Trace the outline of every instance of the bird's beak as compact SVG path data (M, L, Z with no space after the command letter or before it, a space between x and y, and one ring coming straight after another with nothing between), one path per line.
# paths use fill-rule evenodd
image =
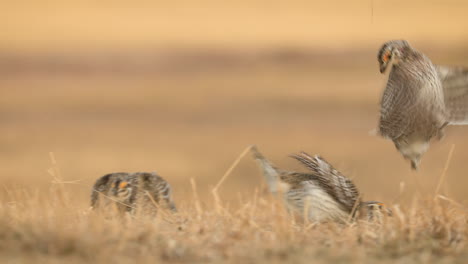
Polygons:
M386 62L385 64L381 64L380 67L380 73L384 74L382 73L384 73L386 69L388 64Z

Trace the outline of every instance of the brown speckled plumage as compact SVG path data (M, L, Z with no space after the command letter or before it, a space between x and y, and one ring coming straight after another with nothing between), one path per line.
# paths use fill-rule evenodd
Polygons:
M115 204L119 212L128 212L134 214L137 212L146 213L155 213L159 207L173 211L177 211L171 196L171 187L167 181L155 173L140 172L130 173L121 172L119 173L110 173L99 178L95 183L91 192L91 208L108 208L108 205Z
M351 216L356 217L356 212L370 220L379 213L375 210L382 211L382 204L374 201L366 202L362 202L360 196L359 191L351 180L343 175L324 159L319 156L311 156L304 152L298 154L290 155L295 159L305 166L310 172L295 172L282 170L277 168L260 153L256 147L252 147L252 152L254 157L259 163L262 170L270 191L274 194L281 193L287 207L292 211L301 214L307 213L309 220L320 222L329 220L342 222L347 220Z
M454 125L464 125L468 124L468 69L461 67L436 66L437 73L441 81L444 93L444 100L446 109L448 116L448 120L449 124Z
M390 72L387 84L382 96L379 125L379 131L382 136L393 141L396 147L405 158L410 160L413 169L417 169L421 157L428 149L430 140L435 137L442 138L444 127L448 124L464 123L468 116L468 76L467 71L460 69L434 66L429 58L420 52L414 49L405 40L395 40L384 43L378 53L378 59L380 66L380 70L383 74L388 68Z
M344 176L338 171L333 166L320 156L316 156L312 157L304 152L299 153L301 154L294 154L290 156L297 160L314 173L310 174L304 174L300 177L301 181L308 180L316 181L319 185L342 206L345 211L351 213L353 208L360 203L360 195L354 183L348 178ZM295 177L287 177L290 178L297 178Z

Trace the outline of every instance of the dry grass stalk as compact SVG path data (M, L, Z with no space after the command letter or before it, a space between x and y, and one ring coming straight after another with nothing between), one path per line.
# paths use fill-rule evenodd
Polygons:
M116 261L120 263L141 262L214 262L221 263L246 261L259 263L281 261L292 261L298 263L308 263L312 258L320 263L334 261L338 258L346 262L389 262L397 260L412 263L423 257L428 261L435 262L443 259L449 261L463 260L468 252L465 242L468 238L467 222L468 212L451 201L440 199L443 205L430 199L414 198L409 207L393 205L394 216L387 218L380 224L358 221L351 224L293 222L294 217L287 212L281 202L268 195L263 197L257 189L250 197L244 196L239 206L227 206L223 208L223 213L219 214L215 205L204 208L195 205L200 202L193 199L184 210L179 211L180 216L186 220L183 225L166 217L149 218L141 214L126 218L110 218L100 214L82 214L88 203L69 208L47 201L57 199L52 192L40 200L35 192L11 191L2 198L3 202L0 208L0 256L21 256L29 261L40 259L59 262L68 259L74 263Z
M198 194L197 190L197 186L194 178L190 178L190 181L192 188L194 199L195 208L197 213L197 219L200 220L202 215L202 209Z
M214 198L215 206L217 209L218 214L223 212L223 210L222 203L219 196L218 191L218 190L222 184L224 182L234 169L239 163L242 158L251 150L252 146L252 145L246 148L237 158L229 168L224 174L219 181L212 190L212 193Z
M452 144L446 161L442 174L440 176L437 186L435 190L435 197L436 195L436 198L439 193L441 187L445 179L446 174L450 164L450 162L452 158L455 146L456 145Z

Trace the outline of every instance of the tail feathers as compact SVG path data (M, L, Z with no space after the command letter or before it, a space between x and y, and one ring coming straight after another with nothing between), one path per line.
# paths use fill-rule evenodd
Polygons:
M92 190L91 197L91 203L90 205L92 209L95 209L98 203L99 198L99 194L96 190Z
M269 191L273 194L276 194L278 191L278 186L279 174L280 174L277 168L259 152L256 146L253 146L251 149L253 156L257 161L261 168L262 168L263 174L267 183Z
M172 189L169 183L165 181L164 188L161 192L160 190L160 195L162 196L165 201L166 205L166 208L172 211L173 212L177 212L177 209L172 197Z

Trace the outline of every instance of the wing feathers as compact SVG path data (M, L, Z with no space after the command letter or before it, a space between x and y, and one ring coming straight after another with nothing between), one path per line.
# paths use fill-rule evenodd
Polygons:
M455 125L461 125L468 124L468 68L459 67L436 66L437 71L443 87L444 92L444 96L445 106L448 113L448 117L450 124Z
M312 157L303 151L299 154L290 155L291 157L297 160L314 173L310 177L319 183L327 193L333 197L349 212L351 212L356 203L360 200L359 193L353 182L338 171L328 162L319 156Z

